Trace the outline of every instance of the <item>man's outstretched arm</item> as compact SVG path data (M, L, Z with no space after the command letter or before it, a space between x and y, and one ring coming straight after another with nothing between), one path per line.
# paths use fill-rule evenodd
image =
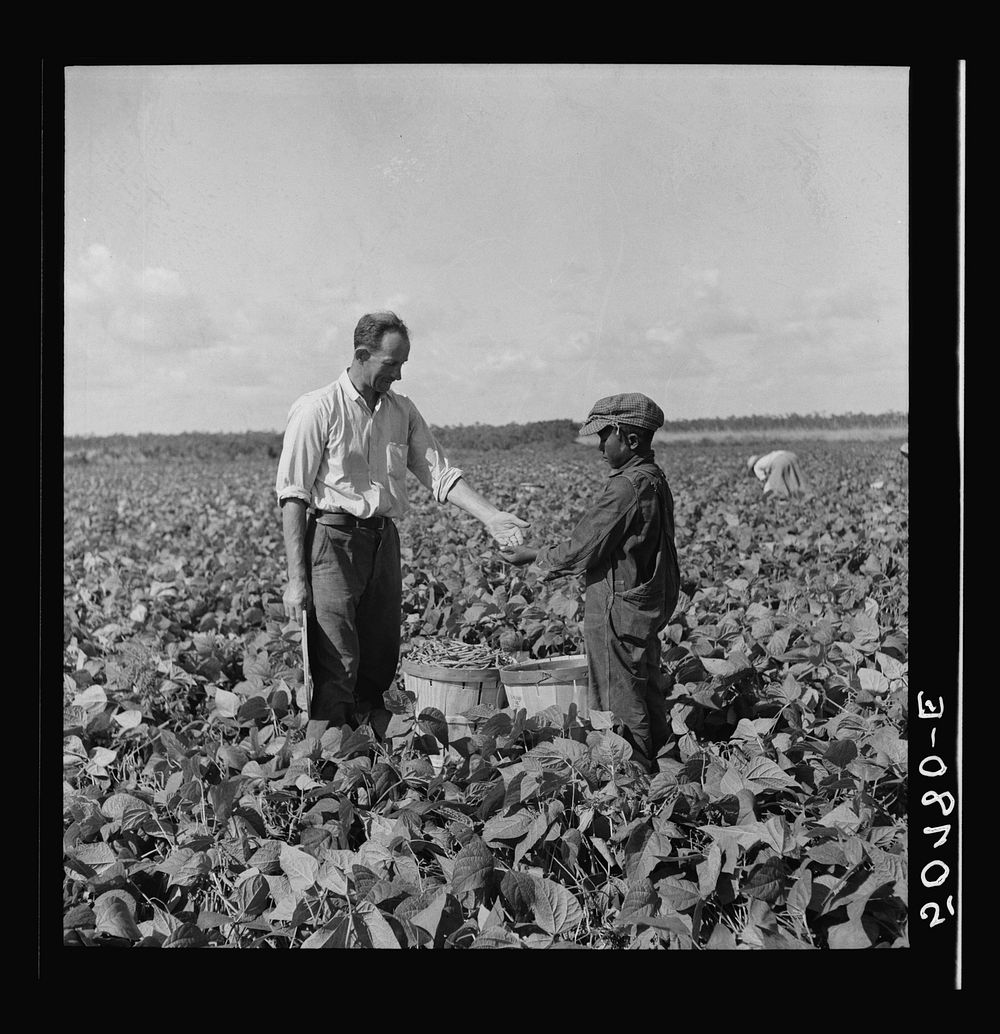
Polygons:
M515 515L498 509L469 485L463 476L454 482L447 496L447 501L456 505L482 522L492 537L502 546L506 547L522 545L524 539L521 529L530 527L530 523L523 520Z
M414 405L409 402L409 442L408 467L423 485L429 488L437 501L451 503L480 520L500 546L518 546L524 541L521 529L529 527L529 523L509 513L501 511L469 485L462 470L451 465L432 432Z

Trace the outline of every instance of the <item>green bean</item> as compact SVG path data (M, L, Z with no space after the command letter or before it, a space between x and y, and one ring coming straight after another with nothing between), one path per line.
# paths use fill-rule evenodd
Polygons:
M444 667L461 668L495 668L511 663L513 659L505 651L492 648L487 644L470 644L454 638L433 638L412 644L406 655L413 662L433 664Z

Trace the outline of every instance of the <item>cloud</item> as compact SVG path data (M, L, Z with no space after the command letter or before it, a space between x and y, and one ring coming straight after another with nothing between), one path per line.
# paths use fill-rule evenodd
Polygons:
M203 300L187 287L178 272L160 267L131 270L113 256L107 247L94 243L65 277L66 350L70 354L76 347L106 348L128 352L180 353L209 346L225 338L225 334L208 313Z
M401 294L395 299L399 306L392 309L408 326L414 349L426 350L435 348L438 339L457 327L461 327L467 315L467 311L464 305L457 301L449 305L436 300L434 293L426 291Z
M671 379L691 379L721 374L762 328L757 316L733 300L720 282L720 271L714 268L698 269L688 268L686 289L668 317L645 330L643 337L648 344L645 350L651 363L659 370L667 370Z
M655 343L668 346L683 343L688 332L683 327L676 325L670 326L657 326L648 328L645 334L645 340Z
M557 309L512 337L499 340L486 331L469 334L464 323L454 321L440 339L442 363L420 352L408 382L415 402L433 412L450 411L450 423L482 421L487 407L494 421L546 419L556 415L581 419L598 396L640 390L656 400L671 419L711 415L827 410L898 408L905 397L907 349L905 319L882 290L848 284L823 286L794 298L783 312L758 312L734 294L718 268L689 269L683 291L658 313L653 305L639 305L630 313L609 314L603 321L593 310L580 314ZM458 381L445 380L445 370L461 371ZM874 382L883 386L882 396L870 388ZM453 362L461 354L461 368Z
M682 299L675 322L681 324L688 340L704 340L742 334L752 334L758 330L759 322L756 316L744 306L734 301L720 280L720 270L712 269L688 270L689 281L685 295Z
M682 271L686 274L688 279L695 287L695 295L709 294L718 287L720 272L717 268L699 269L691 267L684 267Z
M390 156L388 161L378 163L374 169L385 183L395 185L410 181L417 183L423 183L427 172L427 167L425 161L413 152L410 147L404 146L400 153Z
M491 349L485 354L482 365L488 370L497 373L540 373L548 368L548 364L537 355L528 353L523 349L518 349L507 347L499 350Z
M709 339L737 335L754 334L759 328L759 320L743 307L726 305L704 310L690 328L690 334Z
M758 361L765 362L774 357L794 358L801 369L816 374L836 376L848 373L871 373L905 369L908 359L906 336L906 316L895 303L895 297L879 284L848 283L821 287L805 292L792 301L789 316L765 328L752 353Z
M728 372L730 380L739 381L758 412L809 412L817 409L840 413L847 409L874 411L906 407L908 352L906 315L892 304L891 296L876 286L834 285L812 290L794 300L786 316L762 323L755 334L743 340L741 349L732 351Z
M818 407L835 412L854 407L873 409L898 407L905 396L908 355L906 318L893 295L878 284L852 283L820 285L793 298L782 315L756 313L734 299L716 269L689 269L687 287L669 314L647 326L642 335L646 347L640 355L633 348L632 370L653 385L666 381L663 391L669 404L675 397L687 411L676 415L704 415L708 413L810 411ZM885 387L883 402L869 387L874 382ZM684 383L680 394L672 387Z
M200 297L180 272L159 265L134 270L97 244L81 255L66 274L66 432L214 427L280 428L295 397L333 380L349 362L354 325L362 313L389 306L407 322L414 342L401 387L432 423L498 422L584 416L596 398L622 391L642 391L657 400L671 419L729 413L862 409L900 408L906 389L906 317L894 298L874 284L826 284L797 295L780 314L754 311L752 297L744 304L718 267L689 268L680 287L670 283L605 311L590 268L576 261L550 267L551 283L541 289L545 302L504 309L502 302L477 303L475 293L449 290L432 275L395 281L393 290L363 298L353 283L311 278L290 294L256 292L237 299Z
M795 302L801 317L814 320L843 319L848 320L877 320L895 300L894 296L881 285L874 283L851 283L814 289L803 293Z
M708 376L718 371L718 364L691 337L683 328L650 328L646 336L649 343L645 350L651 362L656 364L657 368L667 370L672 379L685 379Z
M183 285L179 274L173 271L161 268L151 268L143 271L139 276L139 284L141 292L149 298L161 297L166 298L185 298L188 293Z
M166 404L180 408L186 428L208 427L221 412L245 414L245 427L281 425L291 401L301 393L329 382L342 370L350 353L349 313L357 305L350 291L331 284L289 299L256 296L227 308L225 298L213 299L213 307L187 284L179 272L158 265L136 270L114 257L108 248L95 243L84 253L65 275L65 334L64 373L67 427L100 428L104 433L126 427L126 415L142 429L180 420Z
M595 301L600 294L602 283L599 273L589 266L575 260L563 261L551 271L545 271L537 294L540 305L571 320L595 319Z

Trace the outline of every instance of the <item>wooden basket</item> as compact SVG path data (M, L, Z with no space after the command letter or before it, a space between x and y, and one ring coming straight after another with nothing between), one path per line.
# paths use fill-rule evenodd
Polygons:
M575 654L513 664L500 669L499 674L511 708L525 708L529 717L555 704L566 714L571 703L576 703L578 716L585 719L589 714L588 697L589 677L585 654Z
M457 668L419 663L404 659L401 665L405 688L416 695L418 715L423 708L436 708L445 715L449 731L449 742L472 735L472 727L462 714L477 705L493 705L499 709L507 705L505 693L497 668Z

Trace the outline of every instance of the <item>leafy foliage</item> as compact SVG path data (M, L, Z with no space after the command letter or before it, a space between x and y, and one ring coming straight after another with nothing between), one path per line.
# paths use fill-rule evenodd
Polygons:
M734 448L686 446L659 451L674 493L684 593L661 639L671 734L652 777L637 770L613 713L593 711L587 721L551 709L538 715L481 705L468 713L470 735L450 743L444 714L422 709L401 681L385 695L392 718L382 743L367 729L331 728L303 717L300 629L282 618L283 554L270 465L257 459L69 466L66 471L64 674L64 929L68 945L441 948L634 947L689 949L847 948L906 945L906 759L907 601L906 471L891 445L817 443L797 450L817 495L804 501L764 501ZM403 526L404 637L447 636L533 657L581 651L581 594L576 583L546 583L501 563L476 522L416 490ZM531 520L535 542L566 534L599 484L592 453L582 448L455 457L487 496Z

